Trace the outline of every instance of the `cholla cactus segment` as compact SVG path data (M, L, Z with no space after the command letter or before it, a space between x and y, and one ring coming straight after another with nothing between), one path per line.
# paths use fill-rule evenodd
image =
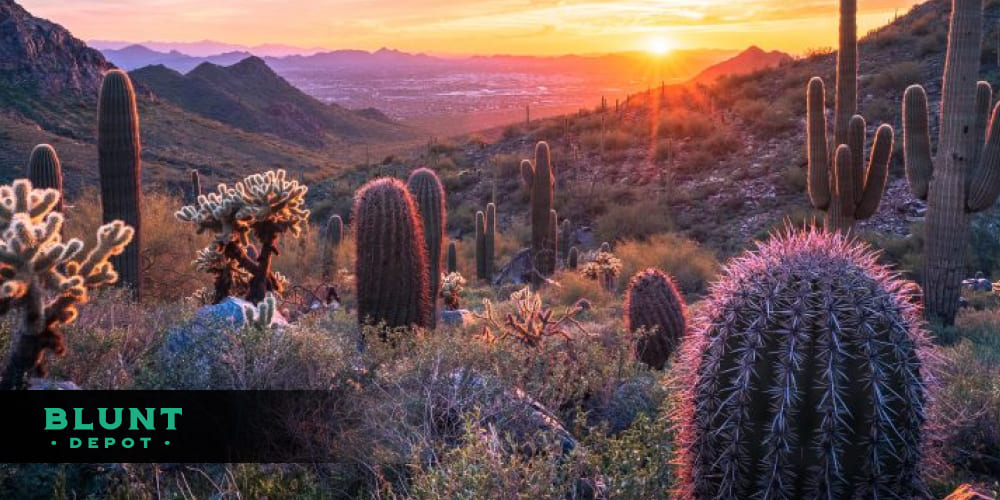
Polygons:
M61 235L64 219L61 213L52 211L58 202L59 193L51 189L33 189L28 180L16 180L13 185L0 187L0 311L5 312L13 308L25 308L24 322L16 331L10 354L0 381L0 389L21 388L26 371L44 375L43 352L48 349L60 353L64 349L59 327L73 321L77 315L77 306L88 301L88 291L117 282L118 276L109 259L122 253L134 234L134 230L119 220L99 227L96 246L89 251L85 251L83 242L75 238L64 242Z
M614 285L622 269L622 261L608 251L599 250L593 260L584 264L580 269L580 274L589 279L595 280L599 280L604 288L609 291L614 289Z
M454 272L441 275L441 290L440 295L444 302L445 306L448 310L456 310L460 308L460 296L467 282L465 278L460 273Z
M924 350L928 343L915 301L916 285L902 280L878 262L876 252L841 235L809 230L800 233L776 236L753 252L734 259L703 305L682 347L681 387L685 387L678 413L680 432L682 498L925 498L920 475L922 434L926 400Z
M273 293L268 293L264 300L259 303L255 306L248 306L244 307L244 312L246 319L246 325L250 327L261 328L269 328L273 323L275 311L277 310L277 301Z
M490 342L511 338L528 347L538 347L549 338L557 337L570 340L569 326L584 330L575 318L582 310L582 306L576 305L569 309L561 316L556 319L553 310L544 307L540 295L526 287L510 295L509 300L512 310L501 319L494 304L488 299L483 299L484 313L476 316L486 324L483 335ZM493 332L498 330L499 334Z

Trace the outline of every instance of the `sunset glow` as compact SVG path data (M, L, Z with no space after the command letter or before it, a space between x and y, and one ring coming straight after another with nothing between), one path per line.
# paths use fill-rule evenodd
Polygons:
M654 36L646 39L646 50L651 54L657 56L661 56L670 52L673 48L672 43L666 38L662 36Z
M344 48L374 50L384 46L407 51L443 54L494 53L527 54L602 53L639 50L660 53L670 50L701 48L740 49L752 44L793 53L835 45L837 2L832 0L807 0L793 4L780 0L481 0L457 3L450 0L292 0L219 0L207 3L200 0L20 0L24 7L65 26L81 39L190 42L208 39L244 45L279 43L309 48L337 49ZM859 33L888 23L896 13L904 14L916 0L873 0L859 2ZM662 42L646 43L667 30L671 35Z

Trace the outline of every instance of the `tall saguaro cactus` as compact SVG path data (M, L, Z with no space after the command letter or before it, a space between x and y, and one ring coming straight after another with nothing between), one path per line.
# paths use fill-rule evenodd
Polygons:
M1000 123L997 106L989 120L992 90L987 82L976 82L979 72L983 17L982 4L980 0L953 0L942 94L941 115L937 154L932 158L928 124L927 95L920 85L911 86L905 91L903 109L905 162L908 182L915 196L928 202L925 230L924 269L924 297L926 318L947 325L953 324L959 303L961 281L964 277L966 247L968 243L970 214L982 211L992 206L1000 192Z
M487 253L486 244L486 233L485 214L481 211L477 211L475 217L475 249L476 271L477 278L481 280L489 279L487 275L487 266L486 257Z
M556 257L555 251L556 241L552 239L552 235L550 227L550 213L553 209L554 187L554 176L549 145L545 141L541 141L536 144L534 155L534 163L524 159L521 164L522 176L529 188L531 195L530 219L531 223L531 253L535 269L532 275L532 286L539 287L543 281L544 277L549 276L554 272Z
M844 234L813 231L773 238L753 252L733 260L698 314L699 331L686 337L680 363L684 391L680 411L681 488L685 499L799 498L820 499L879 498L927 498L921 480L921 456L926 397L922 354L928 343L912 296L917 288L899 279L876 261L877 255L864 245L852 242Z
M362 187L356 195L353 208L356 239L356 281L359 322L384 322L388 327L429 326L431 318L428 269L423 226L416 204L403 183L395 179L381 178L370 182Z
M59 194L59 199L54 210L61 213L64 207L62 174L60 161L56 152L53 147L47 144L39 144L33 148L28 163L27 176L35 189L55 189Z
M192 192L192 198L195 203L198 197L202 195L202 190L200 180L200 175L198 169L191 169L190 171Z
M497 222L496 205L493 203L488 203L485 215L485 267L487 279L492 280L495 272L495 262L496 240Z
M343 221L340 215L335 214L330 217L324 229L321 233L322 240L321 244L324 254L323 262L324 264L324 277L329 277L331 274L336 275L338 266L337 257L340 244L343 239Z
M137 299L141 296L140 267L141 235L141 148L139 119L134 88L127 74L120 70L110 70L104 77L98 104L98 150L103 220L106 224L117 219L134 228L134 235L130 245L119 255L112 257L112 264L121 276L119 282L129 287Z
M434 328L436 324L437 310L437 298L439 294L443 242L446 229L446 206L444 189L438 177L432 170L425 168L419 168L411 173L408 179L407 188L413 197L419 210L424 230L424 238L428 264L429 298L431 302L431 309L430 328Z
M858 69L856 21L857 0L840 0L839 48L837 61L835 114L834 119L834 143L830 145L827 130L824 81L814 76L807 85L808 184L810 201L814 207L826 212L825 225L828 230L850 231L856 220L869 218L878 208L886 183L893 140L893 128L887 124L881 125L876 132L867 165L864 158L867 130L865 119L857 114L857 75Z

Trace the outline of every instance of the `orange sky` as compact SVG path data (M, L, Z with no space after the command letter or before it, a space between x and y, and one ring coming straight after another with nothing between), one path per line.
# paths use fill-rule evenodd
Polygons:
M64 25L81 39L181 41L214 40L247 45L278 43L307 47L374 49L384 46L409 51L464 54L473 53L550 54L611 52L646 49L651 38L662 38L675 48L743 48L752 44L797 53L813 48L835 46L837 0L667 0L409 0L403 1L375 0L18 0L28 11ZM903 15L917 0L859 0L859 33L888 22L897 10Z

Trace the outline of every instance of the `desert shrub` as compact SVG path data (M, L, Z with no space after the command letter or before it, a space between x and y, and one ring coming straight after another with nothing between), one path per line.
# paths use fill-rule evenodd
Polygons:
M635 273L648 267L657 267L673 277L679 288L689 300L705 293L709 283L717 275L720 266L714 254L694 241L675 234L663 234L653 236L646 241L631 240L618 244L615 248L615 253L623 262L620 286L624 286Z
M800 104L798 96L787 98L783 95L778 101L759 99L740 99L733 106L733 112L743 120L751 125L753 132L766 135L772 135L784 132L796 126L797 122L797 116L793 109L801 109L805 103Z
M876 89L886 93L892 93L901 95L904 89L910 85L925 81L923 66L919 63L911 61L905 61L890 65L875 75L872 81L872 86Z
M806 169L791 164L781 171L779 175L779 186L783 188L790 193L802 193L806 190L807 177L807 173Z
M665 206L654 199L647 199L628 205L615 207L598 217L595 222L595 234L599 241L612 241L629 238L636 239L644 239L655 234L667 232L673 229L673 222Z
M582 298L591 302L592 306L603 309L611 305L614 299L613 295L601 285L599 281L586 278L576 271L566 270L558 272L552 279L557 284L544 289L544 296L550 299L553 303L568 307L578 303Z
M674 154L675 148L671 142L667 140L661 140L657 142L655 151L654 155L657 162L663 162L669 160Z
M709 117L702 113L682 108L667 108L659 114L658 131L661 138L684 138L704 136L713 131L717 126Z
M720 129L713 132L706 136L701 142L701 148L717 156L724 156L738 151L742 143L741 139L734 133L727 130Z
M963 309L956 319L955 328L958 337L969 341L977 359L992 365L1000 365L1000 309L993 309L985 310Z
M889 99L881 97L877 97L863 103L863 110L864 114L871 124L875 124L886 123L893 124L898 122L900 111L899 104Z
M697 149L682 156L677 165L677 171L691 174L707 170L716 166L719 162L719 158L707 151L701 149Z

